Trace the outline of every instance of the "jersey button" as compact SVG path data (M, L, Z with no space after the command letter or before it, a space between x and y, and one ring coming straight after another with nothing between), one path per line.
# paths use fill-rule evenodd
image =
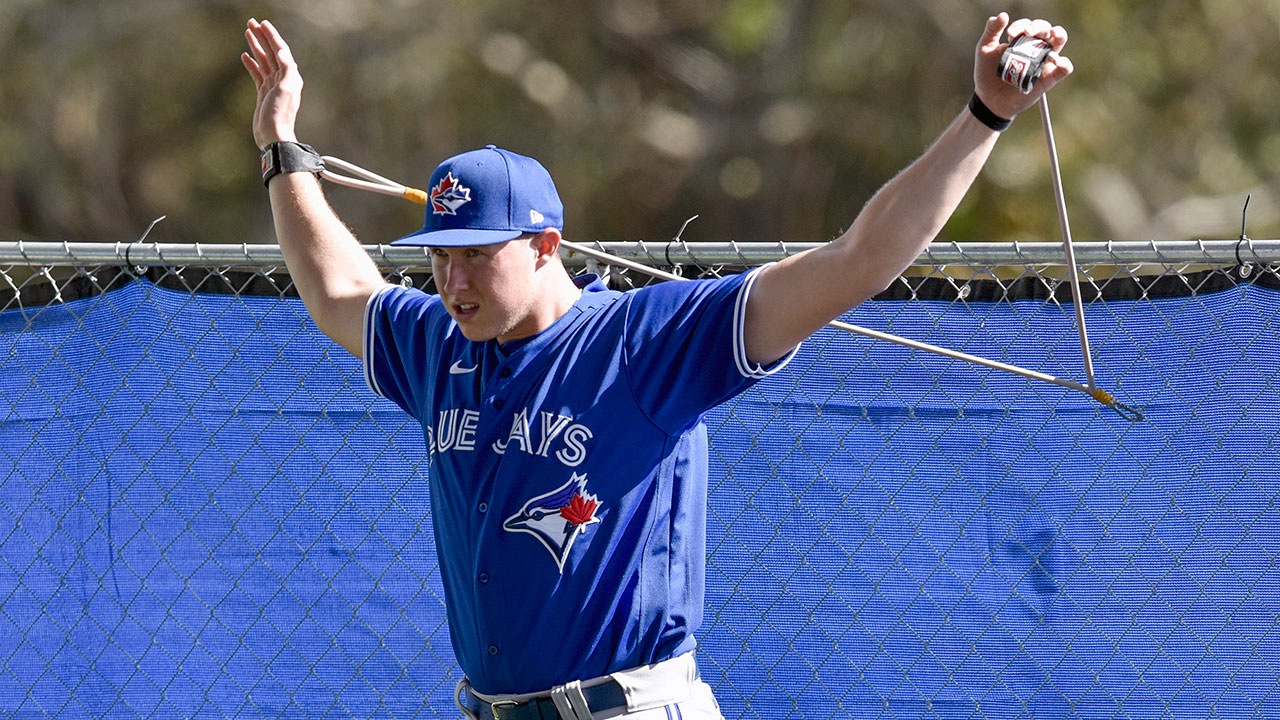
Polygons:
M501 398L496 398L492 401L492 405L495 410L501 410L505 403Z
M486 513L488 509L487 503L483 502L478 504L477 509L480 513Z
M490 645L488 648L488 653L493 656L499 655L499 650L498 646L494 645Z
M481 584L487 584L490 579L488 574L483 572L479 574L478 579Z

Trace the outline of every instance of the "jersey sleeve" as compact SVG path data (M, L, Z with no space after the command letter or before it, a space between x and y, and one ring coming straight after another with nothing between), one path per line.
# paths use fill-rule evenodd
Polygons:
M371 295L365 309L363 339L364 371L366 383L373 392L394 402L417 418L423 405L425 389L423 385L424 368L432 367L430 355L434 345L431 341L436 323L430 321L434 314L441 310L438 297L421 291L388 284Z
M707 411L785 366L797 349L765 368L747 359L744 336L746 303L759 267L747 273L717 279L664 283L632 292L628 299L625 352L629 380L640 407L657 426L674 435L684 431Z

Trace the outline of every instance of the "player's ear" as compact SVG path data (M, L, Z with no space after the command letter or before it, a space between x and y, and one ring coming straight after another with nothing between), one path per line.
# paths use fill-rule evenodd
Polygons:
M554 228L547 228L533 236L533 240L534 248L538 256L539 262L547 261L558 256L558 251L561 238L562 237L560 231Z

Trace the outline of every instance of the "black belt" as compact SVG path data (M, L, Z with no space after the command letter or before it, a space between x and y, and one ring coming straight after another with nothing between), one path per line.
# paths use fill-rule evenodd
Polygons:
M478 714L480 720L560 720L561 716L551 698L540 698L518 703L508 701L491 704L476 695L468 688L467 693L479 707ZM589 708L593 714L606 712L627 705L623 688L614 680L610 679L603 683L581 690Z

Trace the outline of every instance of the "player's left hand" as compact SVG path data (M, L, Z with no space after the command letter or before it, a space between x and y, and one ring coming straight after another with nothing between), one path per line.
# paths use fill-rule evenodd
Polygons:
M974 73L975 91L984 104L999 116L1010 119L1031 106L1052 87L1072 73L1073 67L1070 59L1060 54L1068 38L1067 32L1063 27L1042 19L1020 19L1010 22L1008 13L1002 12L988 19L976 49ZM1029 94L1024 94L1016 87L1003 81L998 74L999 62L1005 50L1013 40L1024 34L1048 42L1052 50L1042 68L1041 74ZM1007 31L1008 41L1001 41Z

